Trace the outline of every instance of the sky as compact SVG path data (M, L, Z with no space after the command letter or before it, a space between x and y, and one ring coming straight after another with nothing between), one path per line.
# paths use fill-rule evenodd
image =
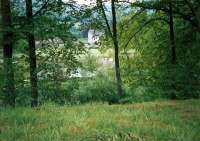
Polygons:
M84 5L91 5L91 3L95 4L96 2L96 0L73 0L77 2L77 4ZM71 1L69 0L62 0L65 2ZM134 0L126 0L129 1L136 1Z
M95 0L73 0L77 2L77 4L84 5L90 5L91 1L93 3L95 3ZM65 2L71 1L69 0L62 0Z

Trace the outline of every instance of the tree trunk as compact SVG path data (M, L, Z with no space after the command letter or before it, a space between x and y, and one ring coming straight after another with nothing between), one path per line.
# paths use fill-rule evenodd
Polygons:
M123 96L122 83L120 72L120 68L119 55L119 46L118 42L117 29L116 13L115 6L115 0L113 0L111 1L112 13L112 23L113 27L112 25L113 29L113 39L115 54L115 69L116 73L117 85L117 90L118 94L120 97Z
M170 34L171 50L172 57L171 60L171 64L174 65L177 63L176 56L176 51L175 42L174 29L173 14L172 0L171 2L170 0L169 7L169 22ZM175 75L177 74L174 74L174 70L173 69L172 81L172 85L171 83L173 91L177 91L176 88L176 79ZM176 93L172 92L171 97L172 99L176 99L177 98Z
M28 32L27 34L29 50L29 55L30 71L31 88L31 93L32 97L31 106L34 107L38 105L38 94L37 81L38 83L37 74L37 69L36 58L36 54L35 39L33 31L34 31L33 17L32 6L32 0L26 0L26 13L28 20L28 24L31 32Z
M14 74L12 61L13 43L13 34L12 30L11 13L10 4L10 0L1 0L1 6L2 24L3 36L2 39L3 49L4 67L4 77L5 75L4 82L4 87L3 89L5 97L5 102L6 106L8 103L9 105L14 107L15 105L15 95L14 78Z
M176 64L176 51L175 42L174 29L173 14L172 2L170 2L169 6L170 10L169 15L169 19L170 23L169 21L170 31L170 40L171 44L172 58L171 62L172 64Z

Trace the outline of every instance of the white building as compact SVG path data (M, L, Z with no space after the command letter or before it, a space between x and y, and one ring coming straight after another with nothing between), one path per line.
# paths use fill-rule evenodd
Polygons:
M100 39L100 37L104 34L101 32L99 32L93 29L90 29L88 32L88 44L93 45L98 44L98 43Z

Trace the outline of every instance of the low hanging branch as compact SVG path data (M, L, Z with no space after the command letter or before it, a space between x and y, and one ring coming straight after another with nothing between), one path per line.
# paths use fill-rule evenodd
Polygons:
M196 3L192 4L187 0L183 0L182 2L178 1L173 1L173 14L184 20L188 21L192 24L191 25L199 29L200 27L199 23L198 18L195 13L196 13L195 11L200 8L200 2L197 0ZM169 2L168 1L162 2L164 1L158 2L149 1L147 2L139 2L129 3L134 7L138 7L146 9L153 10L162 11L169 14L170 12L170 10L168 6ZM179 4L180 2L183 6L181 6ZM184 8L185 5L188 8ZM185 12L189 10L190 12ZM195 9L194 7L193 5L195 5Z
M136 13L129 19L127 23L129 24L129 22L131 22L137 17L145 11L145 9L140 9L142 10L137 11L137 13ZM121 35L125 26L128 26L125 24L121 24L120 27L121 29L119 35Z
M132 39L140 32L148 25L153 22L161 20L159 21L163 21L167 23L168 25L169 23L169 21L163 18L152 18L154 19L150 19L150 20L146 22L141 26L140 27L137 31L133 33L124 45L123 48L126 48L129 44Z

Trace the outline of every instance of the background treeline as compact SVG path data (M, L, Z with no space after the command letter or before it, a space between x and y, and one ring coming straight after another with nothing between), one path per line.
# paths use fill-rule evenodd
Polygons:
M35 106L47 102L54 102L60 104L78 104L90 102L124 103L129 102L147 101L164 98L177 99L200 98L200 33L200 4L198 0L164 0L140 1L133 3L115 1L109 2L110 7L105 7L102 1L98 0L95 7L89 8L85 6L81 7L74 3L69 2L65 3L59 0L47 0L43 1L39 0L34 1L28 0L25 1L21 0L10 1L10 7L8 7L9 0L1 0L1 46L2 46L0 62L0 85L1 89L0 94L2 105L30 105ZM97 56L91 54L80 41L80 37L74 34L74 31L84 30L90 27L101 31L105 34L101 39L99 51L103 54L110 58L115 58L115 67L102 68ZM96 73L94 77L71 78L69 74L79 68L88 72ZM6 12L7 8L11 9L11 12ZM9 48L14 51L9 52ZM4 17L10 17L10 19Z

